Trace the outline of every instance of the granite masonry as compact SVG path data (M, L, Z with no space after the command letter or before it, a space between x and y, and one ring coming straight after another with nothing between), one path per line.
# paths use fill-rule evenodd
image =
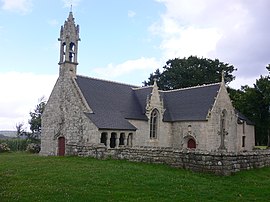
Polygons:
M264 150L245 151L237 152L224 152L220 151L212 152L185 149L183 150L177 150L172 148L154 147L131 147L133 148L124 147L113 149L108 149L102 145L74 145L70 144L68 148L69 155L76 155L84 157L91 157L99 159L106 159L108 158L126 160L138 162L153 163L159 163L168 165L177 168L181 168L191 170L197 172L213 173L217 175L231 175L239 171L265 167L266 166L270 166L270 149Z

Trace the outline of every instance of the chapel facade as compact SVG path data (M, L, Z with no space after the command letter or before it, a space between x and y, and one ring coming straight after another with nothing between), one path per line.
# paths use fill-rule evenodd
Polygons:
M143 146L148 147L167 147L175 149L187 149L209 151L220 151L235 152L247 150L252 150L255 144L254 129L254 124L234 109L227 91L223 76L220 83L166 91L160 91L155 81L154 86L141 87L77 75L78 60L77 62L79 35L79 26L75 24L72 12L71 11L60 31L60 49L59 76L49 98L42 116L41 155L66 155L76 153L68 149L68 145L82 145L103 146L109 149Z

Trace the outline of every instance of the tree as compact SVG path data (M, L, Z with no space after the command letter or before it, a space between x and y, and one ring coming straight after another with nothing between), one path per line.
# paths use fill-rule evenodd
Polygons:
M25 133L25 131L24 124L22 123L17 123L16 126L16 134L17 138L18 138Z
M256 80L254 87L244 86L239 90L229 89L230 96L232 100L234 107L237 109L255 123L256 127L255 126L256 140L256 145L263 145L270 144L270 76L264 76L266 77L261 76L260 78Z
M228 83L232 81L235 77L231 74L235 70L234 66L221 62L217 59L213 60L204 58L199 58L195 56L189 56L191 57L181 59L177 58L167 61L165 67L164 65L162 74L158 68L154 73L151 74L147 81L142 82L145 86L153 84L155 79L157 80L157 83L160 89L164 90L168 90L187 87L212 83L220 82L221 78L222 70L225 74L225 82Z
M30 127L31 132L32 130L31 138L35 138L40 134L41 130L41 117L43 112L45 108L46 102L43 97L39 100L39 103L36 107L33 112L30 112L31 119L29 121Z

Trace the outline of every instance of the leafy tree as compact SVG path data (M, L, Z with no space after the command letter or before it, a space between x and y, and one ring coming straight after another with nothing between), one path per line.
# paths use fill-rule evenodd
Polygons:
M270 144L270 76L264 76L266 77L261 76L260 79L257 79L254 87L244 86L239 90L229 89L230 96L233 102L234 107L238 109L242 113L255 123L256 127L255 126L256 138L256 145L263 145Z
M31 119L29 120L30 128L31 132L32 130L31 137L28 138L36 138L36 136L40 134L41 130L41 116L45 108L46 102L44 99L45 98L41 98L38 105L36 105L36 107L33 112L30 112Z
M16 126L16 136L19 137L24 134L22 133L26 133L25 132L24 124L23 123L17 123Z
M265 145L268 139L268 143L269 142L270 128L270 78L269 76L265 77L260 76L262 77L258 80L257 80L255 85L254 86L257 96L257 104L258 102L257 109L257 113L258 113L255 120L256 122L257 141Z
M235 70L234 66L221 62L217 59L213 60L204 58L199 58L195 56L189 56L191 57L181 59L177 58L170 60L168 60L163 68L162 74L158 68L154 73L151 74L147 81L142 82L145 86L153 84L155 79L157 80L157 83L160 89L167 90L193 86L218 82L220 82L221 78L222 70L225 74L225 82L227 83L231 82L235 77L231 73Z

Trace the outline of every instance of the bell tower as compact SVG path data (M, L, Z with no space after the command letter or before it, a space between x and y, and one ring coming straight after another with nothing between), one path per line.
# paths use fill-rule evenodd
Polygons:
M69 15L63 26L61 26L60 33L60 38L57 40L60 41L60 59L59 63L60 67L59 72L59 76L65 76L69 75L73 77L76 77L77 66L78 64L77 58L78 52L78 41L80 41L79 34L79 25L76 25L74 19L72 11L70 11Z

